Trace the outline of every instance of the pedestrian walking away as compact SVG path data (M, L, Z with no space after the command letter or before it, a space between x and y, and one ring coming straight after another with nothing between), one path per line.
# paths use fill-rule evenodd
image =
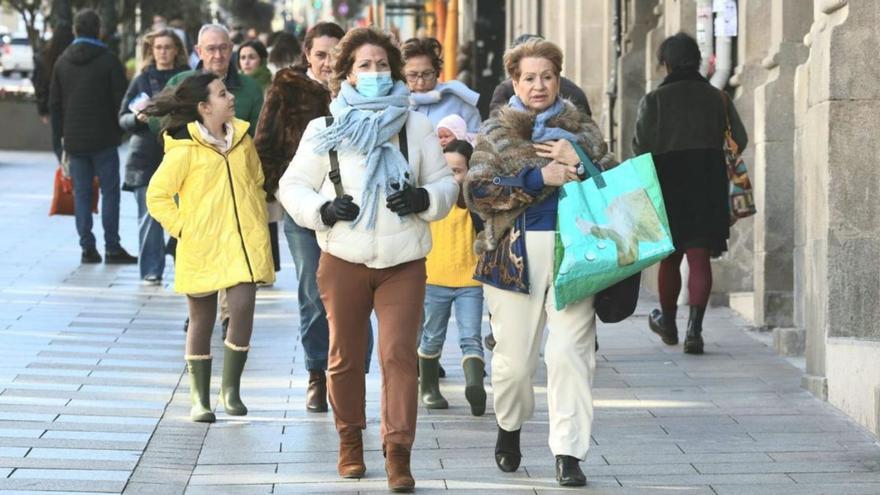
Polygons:
M486 397L483 381L485 373L484 354L481 339L483 308L483 291L481 283L473 279L477 258L472 249L476 235L482 228L482 222L478 216L469 212L464 202L463 195L459 194L458 200L446 218L431 224L432 248L426 259L427 282L424 309L424 318L419 349L420 398L428 409L448 409L448 401L442 396L439 385L439 363L451 312L454 308L462 357L461 365L465 376L465 397L469 404L473 415L480 416L485 413ZM463 183L468 171L468 163L474 149L467 141L453 140L444 149L444 155L457 184Z
M82 250L81 263L99 263L103 260L96 248L96 240L92 232L93 178L97 176L100 184L102 225L104 230L105 254L103 261L108 264L137 264L137 258L128 254L121 245L119 234L120 180L118 148L122 135L116 116L119 104L125 92L126 81L124 69L120 61L99 39L101 19L95 11L87 9L78 12L74 20L75 40L62 54L56 62L50 87L49 107L54 134L63 145L63 149L69 158L71 177L73 181L75 220Z
M139 243L139 266L141 279L148 284L161 284L165 265L165 236L161 225L148 213L146 205L146 188L153 174L161 162L164 151L157 135L152 132L148 124L149 118L142 112L151 98L159 94L173 76L188 69L186 52L182 42L172 30L166 29L147 34L144 38L142 50L145 55L142 72L133 79L121 103L119 114L119 125L124 131L132 133L129 143L129 154L125 167L125 175L122 189L134 193L138 209Z
M341 27L332 22L322 22L311 27L304 40L303 64L278 70L268 91L255 136L255 145L260 156L266 180L264 187L270 200L275 201L279 180L287 169L308 124L314 119L329 115L330 92L327 85L332 74L331 51L345 34ZM302 345L305 368L309 374L306 396L306 409L311 412L328 412L326 380L329 334L326 312L318 291L317 274L321 250L317 242L314 230L300 226L284 211L283 227L298 280L297 294L300 328L300 341ZM364 371L369 372L373 341L372 328L368 321L365 328L368 340Z
M337 95L330 105L332 124L325 118L314 119L307 127L294 158L280 182L279 197L297 224L314 230L322 252L318 270L318 284L330 328L328 388L340 442L337 468L340 476L358 478L364 475L362 430L366 427L363 357L368 341L364 329L374 309L379 322L379 353L382 382L381 438L389 489L400 492L412 491L415 484L410 469L410 455L415 436L418 399L416 339L421 319L425 290L425 260L432 242L428 223L446 217L460 191L445 163L436 133L427 117L409 110L409 92L403 81L401 56L388 35L368 27L350 30L339 43L330 86Z
M50 120L53 116L49 107L50 89L55 64L61 54L74 40L72 28L69 24L59 24L53 31L52 37L44 48L34 56L34 71L32 75L34 90L34 96L36 101L38 114L44 124L50 124ZM60 163L62 157L61 136L56 133L52 133L52 149ZM56 121L49 130L56 128L60 125ZM55 114L56 118L61 116Z
M225 344L223 368L219 400L228 415L238 416L248 414L240 396L240 380L248 354L253 325L256 283L274 283L274 275L269 244L263 175L258 156L247 131L249 123L234 118L234 97L215 73L205 72L188 77L175 87L164 90L144 111L147 115L162 117L162 133L165 144L165 157L150 182L147 192L147 205L150 213L173 236L179 240L175 265L175 292L186 294L189 308L189 326L186 339L185 358L190 377L191 419L198 422L214 422L209 396L212 358L209 342L217 313L217 290L226 289L230 318Z
M702 322L708 303L712 285L711 257L719 257L726 249L730 231L729 185L723 148L728 116L733 138L741 150L745 149L749 139L734 106L698 72L701 59L698 43L686 34L680 33L665 40L658 49L658 62L665 68L667 75L660 87L644 97L640 103L633 144L635 154L652 153L662 191L676 252L660 263L658 279L661 308L653 310L649 317L649 327L668 345L676 345L679 341L676 321L678 300L682 285L680 266L683 258L687 258L689 271L688 290L689 316L683 349L685 353L702 354L704 350Z
M616 165L595 122L559 96L563 54L555 44L541 39L532 39L506 51L503 62L516 90L507 107L501 109L482 126L465 184L465 198L469 207L484 219L485 228L477 237L475 249L480 256L475 277L483 282L496 344L492 360L492 380L498 435L494 457L499 468L507 473L518 469L522 457L519 441L522 426L533 414L535 402L532 381L537 364L545 325L550 328L543 356L547 367L547 391L550 429L549 445L556 458L556 478L561 486L581 486L587 481L578 464L585 459L590 445L593 412L591 387L595 368L595 314L592 297L558 310L555 305L553 280L555 236L559 187L584 175L582 166L572 143L577 143L601 169Z

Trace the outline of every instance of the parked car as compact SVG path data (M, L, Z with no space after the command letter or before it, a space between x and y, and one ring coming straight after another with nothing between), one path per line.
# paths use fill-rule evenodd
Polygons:
M13 72L19 72L23 77L27 77L34 71L34 56L32 48L27 37L11 36L6 36L0 37L0 65L3 77L7 77L11 76Z

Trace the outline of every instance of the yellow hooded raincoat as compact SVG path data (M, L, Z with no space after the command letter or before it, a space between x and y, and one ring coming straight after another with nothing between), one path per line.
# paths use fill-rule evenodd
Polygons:
M175 292L193 294L210 292L244 283L262 282L271 283L275 279L267 222L266 194L263 189L264 178L259 158L247 130L250 124L236 118L233 123L234 135L231 147L225 156L203 139L195 121L187 126L187 132L171 136L164 134L165 157L149 184L146 201L149 212L178 242L175 265ZM174 199L174 195L179 195L179 206Z

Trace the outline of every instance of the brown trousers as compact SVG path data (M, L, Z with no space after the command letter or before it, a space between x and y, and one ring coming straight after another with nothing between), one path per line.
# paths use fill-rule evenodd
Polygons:
M321 256L317 276L319 291L326 310L329 328L328 381L329 399L334 412L337 431L366 428L364 356L367 348L367 334L363 331L374 309L378 320L378 353L382 379L381 396L381 435L383 444L392 443L411 447L415 437L418 399L417 356L417 338L422 318L426 281L425 260L421 259L385 269L372 269L360 264L350 263L324 252Z

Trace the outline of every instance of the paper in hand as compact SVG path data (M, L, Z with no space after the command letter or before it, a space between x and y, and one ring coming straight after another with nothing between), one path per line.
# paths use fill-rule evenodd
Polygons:
M137 114L141 112L145 109L149 102L150 96L143 92L140 93L140 94L133 98L129 104L128 108L135 114Z

